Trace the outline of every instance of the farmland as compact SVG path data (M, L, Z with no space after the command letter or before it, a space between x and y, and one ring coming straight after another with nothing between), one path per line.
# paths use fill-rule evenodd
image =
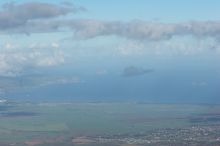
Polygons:
M25 145L29 146L37 145L42 146L56 145L109 145L138 144L140 145L149 142L157 137L164 137L165 138L163 133L170 133L179 137L184 136L184 130L193 133L191 130L200 129L200 128L204 129L213 128L213 130L217 130L220 122L220 106L216 105L205 105L161 104L129 103L131 102L119 103L92 103L88 102L80 103L13 103L1 104L0 117L0 145ZM220 137L220 135L215 135L215 137Z

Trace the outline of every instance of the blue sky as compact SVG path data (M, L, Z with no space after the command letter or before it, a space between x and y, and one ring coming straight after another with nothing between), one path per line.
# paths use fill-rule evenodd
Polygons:
M220 17L218 14L220 10L219 9L220 2L217 0L203 0L205 1L197 0L187 0L183 1L169 0L164 1L160 0L129 0L128 1L122 0L118 1L118 0L105 1L97 0L88 1L90 0L79 0L71 1L68 2L73 2L75 5L82 6L88 9L89 12L80 14L74 17L92 18L104 20L122 20L126 21L135 19L139 19L152 21L175 22L180 22L192 20L199 20L203 21L212 20L218 20ZM18 1L12 1L17 3L28 2L40 2L55 3L59 4L66 1L56 0L20 0ZM9 2L8 0L2 0L0 3L3 4Z
M203 1L199 0L187 0L183 1L169 0L164 1L160 0L132 0L124 1L126 0L117 1L119 0L105 1L95 0L91 1L85 0L76 0L75 3L82 5L86 7L91 11L91 15L89 14L87 15L91 18L94 18L106 20L122 20L126 21L135 19L139 19L152 21L175 22L179 22L193 20L214 20L219 19L218 13L220 12L219 8L220 2L217 0L213 0L209 1L207 0Z
M220 68L219 62L220 50L220 25L219 10L220 2L216 0L208 1L191 0L181 1L169 0L165 1L159 0L113 0L109 1L93 0L57 1L41 0L22 0L10 2L1 0L0 24L0 97L18 100L58 100L114 100L158 102L212 103L219 102Z

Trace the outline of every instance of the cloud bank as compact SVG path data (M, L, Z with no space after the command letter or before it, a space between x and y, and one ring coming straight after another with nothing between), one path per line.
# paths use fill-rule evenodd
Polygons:
M189 35L202 38L203 37L213 37L217 39L219 39L220 29L220 22L209 21L205 22L199 22L173 23L158 23L135 20L130 22L107 22L95 20L74 20L68 24L71 29L74 30L74 34L75 38L88 39L100 36L104 36L115 35L121 37L132 39L143 40L164 40L169 39L175 36L184 36Z
M176 36L192 36L198 38L205 38L210 37L215 39L219 41L220 35L220 22L209 21L205 22L189 22L173 24L161 23L157 23L142 21L118 22L108 22L96 20L84 20L78 19L80 20L65 20L61 21L57 20L49 20L51 21L45 20L31 21L22 26L21 23L19 23L22 27L17 28L12 30L17 33L19 32L36 33L52 32L63 31L73 31L73 39L90 39L102 36L116 36L124 38L137 40L148 41L153 41L168 40ZM0 21L0 30L7 26L13 28L12 26L16 23L9 24L11 25L6 25Z
M125 38L139 40L164 40L169 39L176 36L184 36L188 35L200 38L207 37L212 37L219 40L220 28L220 21L205 21L203 22L195 21L180 23L164 23L135 20L129 22L117 21L104 21L92 19L72 19L74 18L58 19L62 16L65 16L69 14L73 14L86 10L82 7L76 7L72 5L60 5L48 3L38 2L30 2L28 3L22 3L18 4L14 3L7 3L2 6L2 10L0 12L0 32L5 33L30 33L42 32L40 33L49 32L54 32L63 30L68 31L72 31L75 39L89 39L101 36L110 36L112 35Z

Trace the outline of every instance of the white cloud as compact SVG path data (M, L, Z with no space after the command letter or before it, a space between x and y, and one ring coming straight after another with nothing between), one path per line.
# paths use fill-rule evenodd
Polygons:
M42 67L55 66L61 64L63 64L65 61L64 57L61 53L60 55L57 55L45 57L41 58L39 57L36 62L36 65Z
M1 6L0 15L0 30L4 30L18 28L26 25L29 21L39 19L45 19L56 18L60 16L64 16L68 14L71 14L82 11L82 8L75 7L70 5L69 6L59 5L49 3L37 2L33 2L21 3L19 4L11 2L12 3L6 3Z
M53 78L47 77L43 78L36 78L38 81L38 87L39 85L42 86L55 85L55 84L59 85L70 84L75 84L80 83L82 82L80 78L78 77L53 77L55 78L51 77Z
M59 50L55 50L51 49L50 48L46 50L40 49L36 50L36 49L33 50L29 48L30 49L18 49L7 51L2 51L0 54L0 76L17 76L21 74L28 68L32 68L47 67L56 66L64 63L65 61L65 57L63 52Z
M143 43L139 42L129 41L128 43L124 43L120 45L119 45L118 49L120 54L123 55L127 56L134 55L139 55L143 54L144 50L144 46L145 46Z
M14 43L6 42L3 46L3 48L8 50L13 49L19 48L19 45Z
M140 41L130 40L122 41L122 42L118 44L116 51L121 55L125 56L144 55L194 55L211 53L220 54L220 46L219 42L212 38L208 38L198 39L190 37L176 37L168 40L152 41Z
M59 43L55 42L51 43L51 46L54 48L59 48L60 47Z

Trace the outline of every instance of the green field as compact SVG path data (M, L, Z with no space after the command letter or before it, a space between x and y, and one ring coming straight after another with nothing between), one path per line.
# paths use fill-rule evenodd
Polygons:
M149 104L127 103L74 103L64 104L58 103L30 104L24 103L26 104L11 104L5 109L0 111L1 114L0 119L0 142L9 141L19 142L26 141L33 139L47 138L59 136L61 135L65 137L81 136L104 135L111 135L146 132L146 131L163 128L177 128L186 127L195 124L201 124L199 123L194 123L190 122L190 118L197 115L220 111L220 106L196 105L161 104Z

